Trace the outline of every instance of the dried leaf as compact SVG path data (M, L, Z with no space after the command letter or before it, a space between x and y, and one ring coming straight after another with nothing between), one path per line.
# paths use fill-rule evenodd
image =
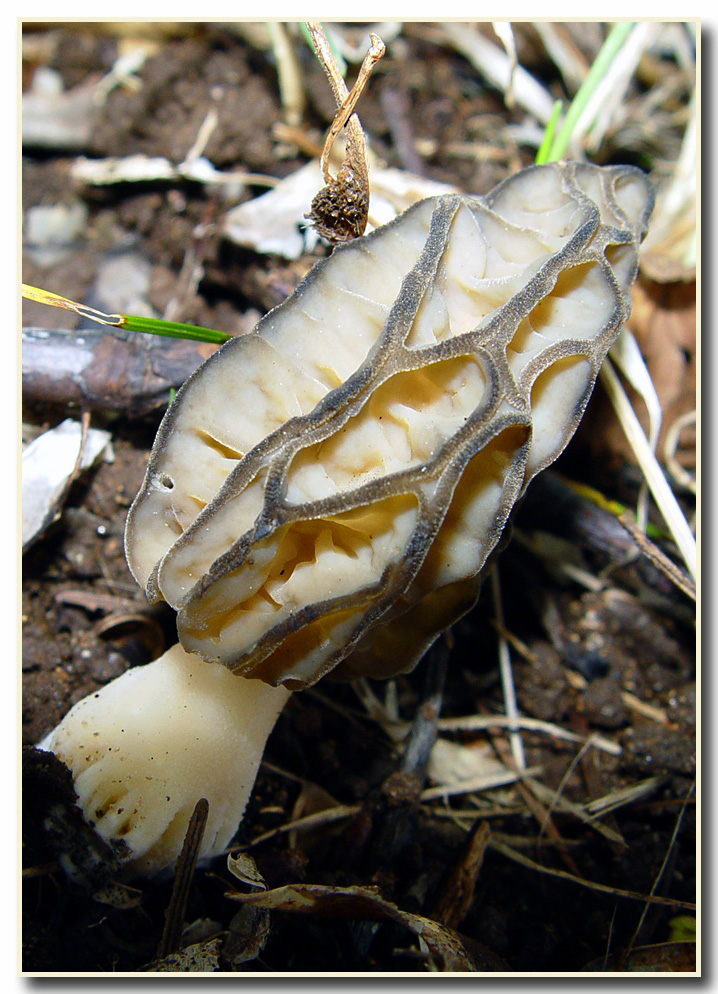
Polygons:
M367 887L335 887L306 884L294 884L255 894L228 893L227 897L238 902L277 911L356 919L365 921L394 922L405 926L420 940L424 942L433 962L434 969L444 972L477 972L477 967L459 935L451 929L432 920L403 911L391 902L384 899L375 888Z
M228 963L233 969L237 969L241 964L254 960L260 955L270 935L271 918L270 913L267 909L243 905L230 921L229 930L222 951L222 959Z
M267 890L266 882L258 869L255 861L248 853L243 852L234 857L228 854L227 861L227 866L229 871L241 882L253 888L265 891Z
M101 888L93 893L93 901L118 909L125 909L139 907L142 902L142 891L117 881L112 880Z
M299 226L306 223L303 218L310 208L312 198L321 182L321 168L315 159L283 180L273 189L228 211L224 219L222 228L224 236L237 245L250 248L259 253L278 255L289 260L297 260L307 248L316 243L316 236L309 232L306 236Z
M695 96L691 104L691 117L684 135L682 148L671 179L658 193L654 219L648 231L641 259L641 270L656 282L694 281L696 272L697 230L697 110Z
M436 783L443 785L457 785L463 781L505 773L507 768L497 759L491 746L488 742L464 744L443 738L438 738L432 749L427 770L428 777Z
M221 935L208 940L188 946L178 952L172 953L146 968L146 972L216 972L220 970L219 957L224 939Z
M629 325L642 354L662 412L662 425L657 444L657 452L662 453L671 424L679 416L696 409L697 350L696 335L696 283L661 284L641 278L633 287L633 306ZM635 462L635 457L618 422L611 412L606 398L598 393L582 427L583 436L598 458L612 455L617 459ZM677 459L683 467L694 468L696 464L696 431L686 431L681 436ZM631 391L629 392L640 421L647 427L646 412L640 399Z
M487 822L477 822L470 834L455 865L452 869L432 913L434 918L450 927L457 927L466 916L472 903L475 888L490 835L490 831Z

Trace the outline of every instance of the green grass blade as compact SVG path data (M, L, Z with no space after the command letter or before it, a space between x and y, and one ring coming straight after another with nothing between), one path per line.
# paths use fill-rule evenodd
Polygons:
M122 315L122 321L119 326L132 331L159 335L165 337L177 338L220 345L229 340L233 336L211 329L151 318L128 315Z
M588 73L575 96L569 108L558 134L551 144L545 162L556 161L563 157L568 147L573 130L587 103L635 25L635 22L625 21L615 24L611 30Z
M549 121L547 123L542 141L536 155L535 164L540 165L548 162L551 148L554 138L557 123L562 110L563 105L561 101L557 100L554 104Z
M92 307L71 300L55 293L22 283L22 296L29 300L70 311L106 326L124 328L131 331L154 334L166 337L178 338L217 345L222 345L233 336L211 329L153 318L119 314L109 314Z

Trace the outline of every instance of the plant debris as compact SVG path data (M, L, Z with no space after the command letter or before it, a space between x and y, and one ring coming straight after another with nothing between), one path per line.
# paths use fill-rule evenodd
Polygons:
M58 426L34 439L23 449L22 458L23 491L22 496L22 549L26 550L59 515L63 502L71 485L77 474L87 469L105 452L105 458L111 459L110 434L102 430L89 428L87 424L67 419Z

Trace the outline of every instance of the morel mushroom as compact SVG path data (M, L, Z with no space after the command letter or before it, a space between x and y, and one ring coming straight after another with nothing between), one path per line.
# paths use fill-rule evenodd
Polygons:
M534 474L557 457L578 425L602 360L628 314L639 240L645 230L651 197L646 177L636 169L563 163L529 169L510 178L483 199L453 196L424 200L375 233L342 246L314 269L292 297L262 320L252 334L230 341L185 383L159 430L144 483L127 520L126 547L130 568L151 599L163 598L177 610L179 635L185 648L242 674L297 689L340 665L343 674L387 675L412 668L434 637L475 601L481 568L499 539L510 510Z
M126 549L130 569L151 600L164 599L177 611L180 643L231 679L300 690L326 674L388 676L411 669L437 635L473 605L487 559L497 546L512 508L534 475L560 455L581 418L602 361L628 315L638 249L653 204L649 182L636 168L561 163L524 170L482 198L447 196L422 201L385 227L336 249L330 258L317 264L294 294L259 323L254 332L226 344L184 384L161 424L144 482L127 518ZM80 779L80 752L60 747L62 724L49 743ZM92 818L92 801L80 795L85 815ZM282 703L274 696L269 703L272 720Z

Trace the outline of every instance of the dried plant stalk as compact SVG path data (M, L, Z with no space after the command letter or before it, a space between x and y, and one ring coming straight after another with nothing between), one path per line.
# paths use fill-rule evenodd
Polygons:
M355 85L349 93L321 27L313 22L307 22L307 28L312 38L316 52L328 76L339 108L325 140L320 161L326 186L313 198L309 217L318 233L334 244L344 242L363 235L367 223L369 208L369 181L366 163L365 137L354 109L374 67L385 51L385 47L378 35L370 34L370 48L363 62ZM333 145L345 126L347 135L345 158L336 178L331 176L328 165Z

